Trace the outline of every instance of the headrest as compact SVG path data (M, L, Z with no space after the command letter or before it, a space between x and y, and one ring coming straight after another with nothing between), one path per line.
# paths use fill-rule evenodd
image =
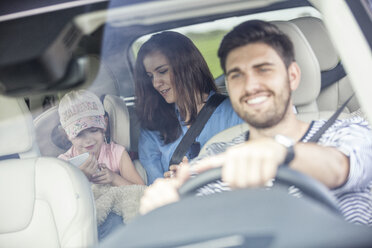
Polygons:
M0 234L20 231L21 230L25 230L30 225L34 212L36 194L35 169L35 159L28 159L21 162L18 160L0 161L0 181L1 187L0 191L2 200L0 215L1 222L0 223Z
M289 22L283 21L274 21L273 24L275 25L290 38L293 43L295 52L295 57L296 61L299 65L301 70L301 80L299 86L296 91L294 91L292 95L293 103L296 106L305 105L310 103L315 102L320 92L321 84L321 78L319 64L317 59L310 45L307 40L303 34L295 24Z
M290 21L298 26L309 42L319 62L320 67L321 71L331 70L338 64L339 60L338 54L335 48L323 23L319 18L311 17L302 17Z
M45 156L56 157L61 154L68 150L71 144L63 130L60 124L58 112L58 106L54 106L44 112L34 119L34 123L36 132L36 140L39 147L42 155Z
M54 106L41 114L34 121L36 132L36 139L42 155L47 156L56 157L66 151L71 145L59 122L58 106ZM110 95L106 95L103 102L104 107L109 117L109 127L111 140L118 144L123 145L128 151L130 147L130 124L129 113L124 101L119 97Z
M116 143L124 146L128 151L130 148L130 119L129 112L125 103L124 100L117 96L110 95L106 95L103 102L104 107L109 116L110 134L111 139Z
M34 157L39 155L39 151L36 145L35 140L35 135L33 123L31 114L24 100L24 99L11 98L0 95L0 156L12 155L17 154L22 158L29 157Z

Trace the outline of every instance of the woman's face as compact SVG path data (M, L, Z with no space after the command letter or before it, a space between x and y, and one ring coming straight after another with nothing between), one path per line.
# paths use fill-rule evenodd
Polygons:
M151 80L153 86L165 100L168 103L176 103L176 92L172 80L173 76L172 73L172 69L169 63L167 58L159 51L155 51L145 56L143 62L146 72L148 76Z

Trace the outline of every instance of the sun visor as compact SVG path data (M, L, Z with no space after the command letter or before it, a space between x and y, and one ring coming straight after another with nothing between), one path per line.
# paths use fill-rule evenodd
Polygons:
M21 95L26 93L41 92L46 92L52 89L54 90L67 89L77 86L83 83L85 78L85 69L87 66L87 60L83 58L76 58L72 55L83 35L79 28L72 23L69 23L56 34L56 38L51 37L46 34L46 38L41 40L37 43L31 39L28 43L24 40L18 42L22 45L11 44L5 42L15 42L14 37L0 41L0 47L7 52L0 54L0 94L13 95ZM9 31L6 27L4 28L2 24L0 27L0 33L5 34L1 37L7 37L7 33L15 35L14 30L11 32L2 32L2 30ZM20 39L25 37L20 34ZM31 35L28 37L35 37Z

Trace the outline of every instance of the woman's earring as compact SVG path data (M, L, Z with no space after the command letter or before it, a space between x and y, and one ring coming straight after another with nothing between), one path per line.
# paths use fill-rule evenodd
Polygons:
M106 136L104 136L104 140L105 144L108 144Z

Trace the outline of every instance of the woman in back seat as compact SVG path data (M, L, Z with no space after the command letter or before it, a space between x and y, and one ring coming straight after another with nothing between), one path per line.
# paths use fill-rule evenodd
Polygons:
M143 44L138 53L135 69L136 95L136 108L138 117L141 124L141 131L138 150L140 160L147 172L149 185L157 178L172 175L173 171L169 171L169 164L173 153L188 129L194 122L199 112L209 98L217 92L213 77L202 55L189 38L176 32L166 31L159 34L153 35L148 41ZM193 144L189 149L184 160L191 159L197 156L202 146L214 135L225 129L243 122L234 111L227 97L214 111Z

